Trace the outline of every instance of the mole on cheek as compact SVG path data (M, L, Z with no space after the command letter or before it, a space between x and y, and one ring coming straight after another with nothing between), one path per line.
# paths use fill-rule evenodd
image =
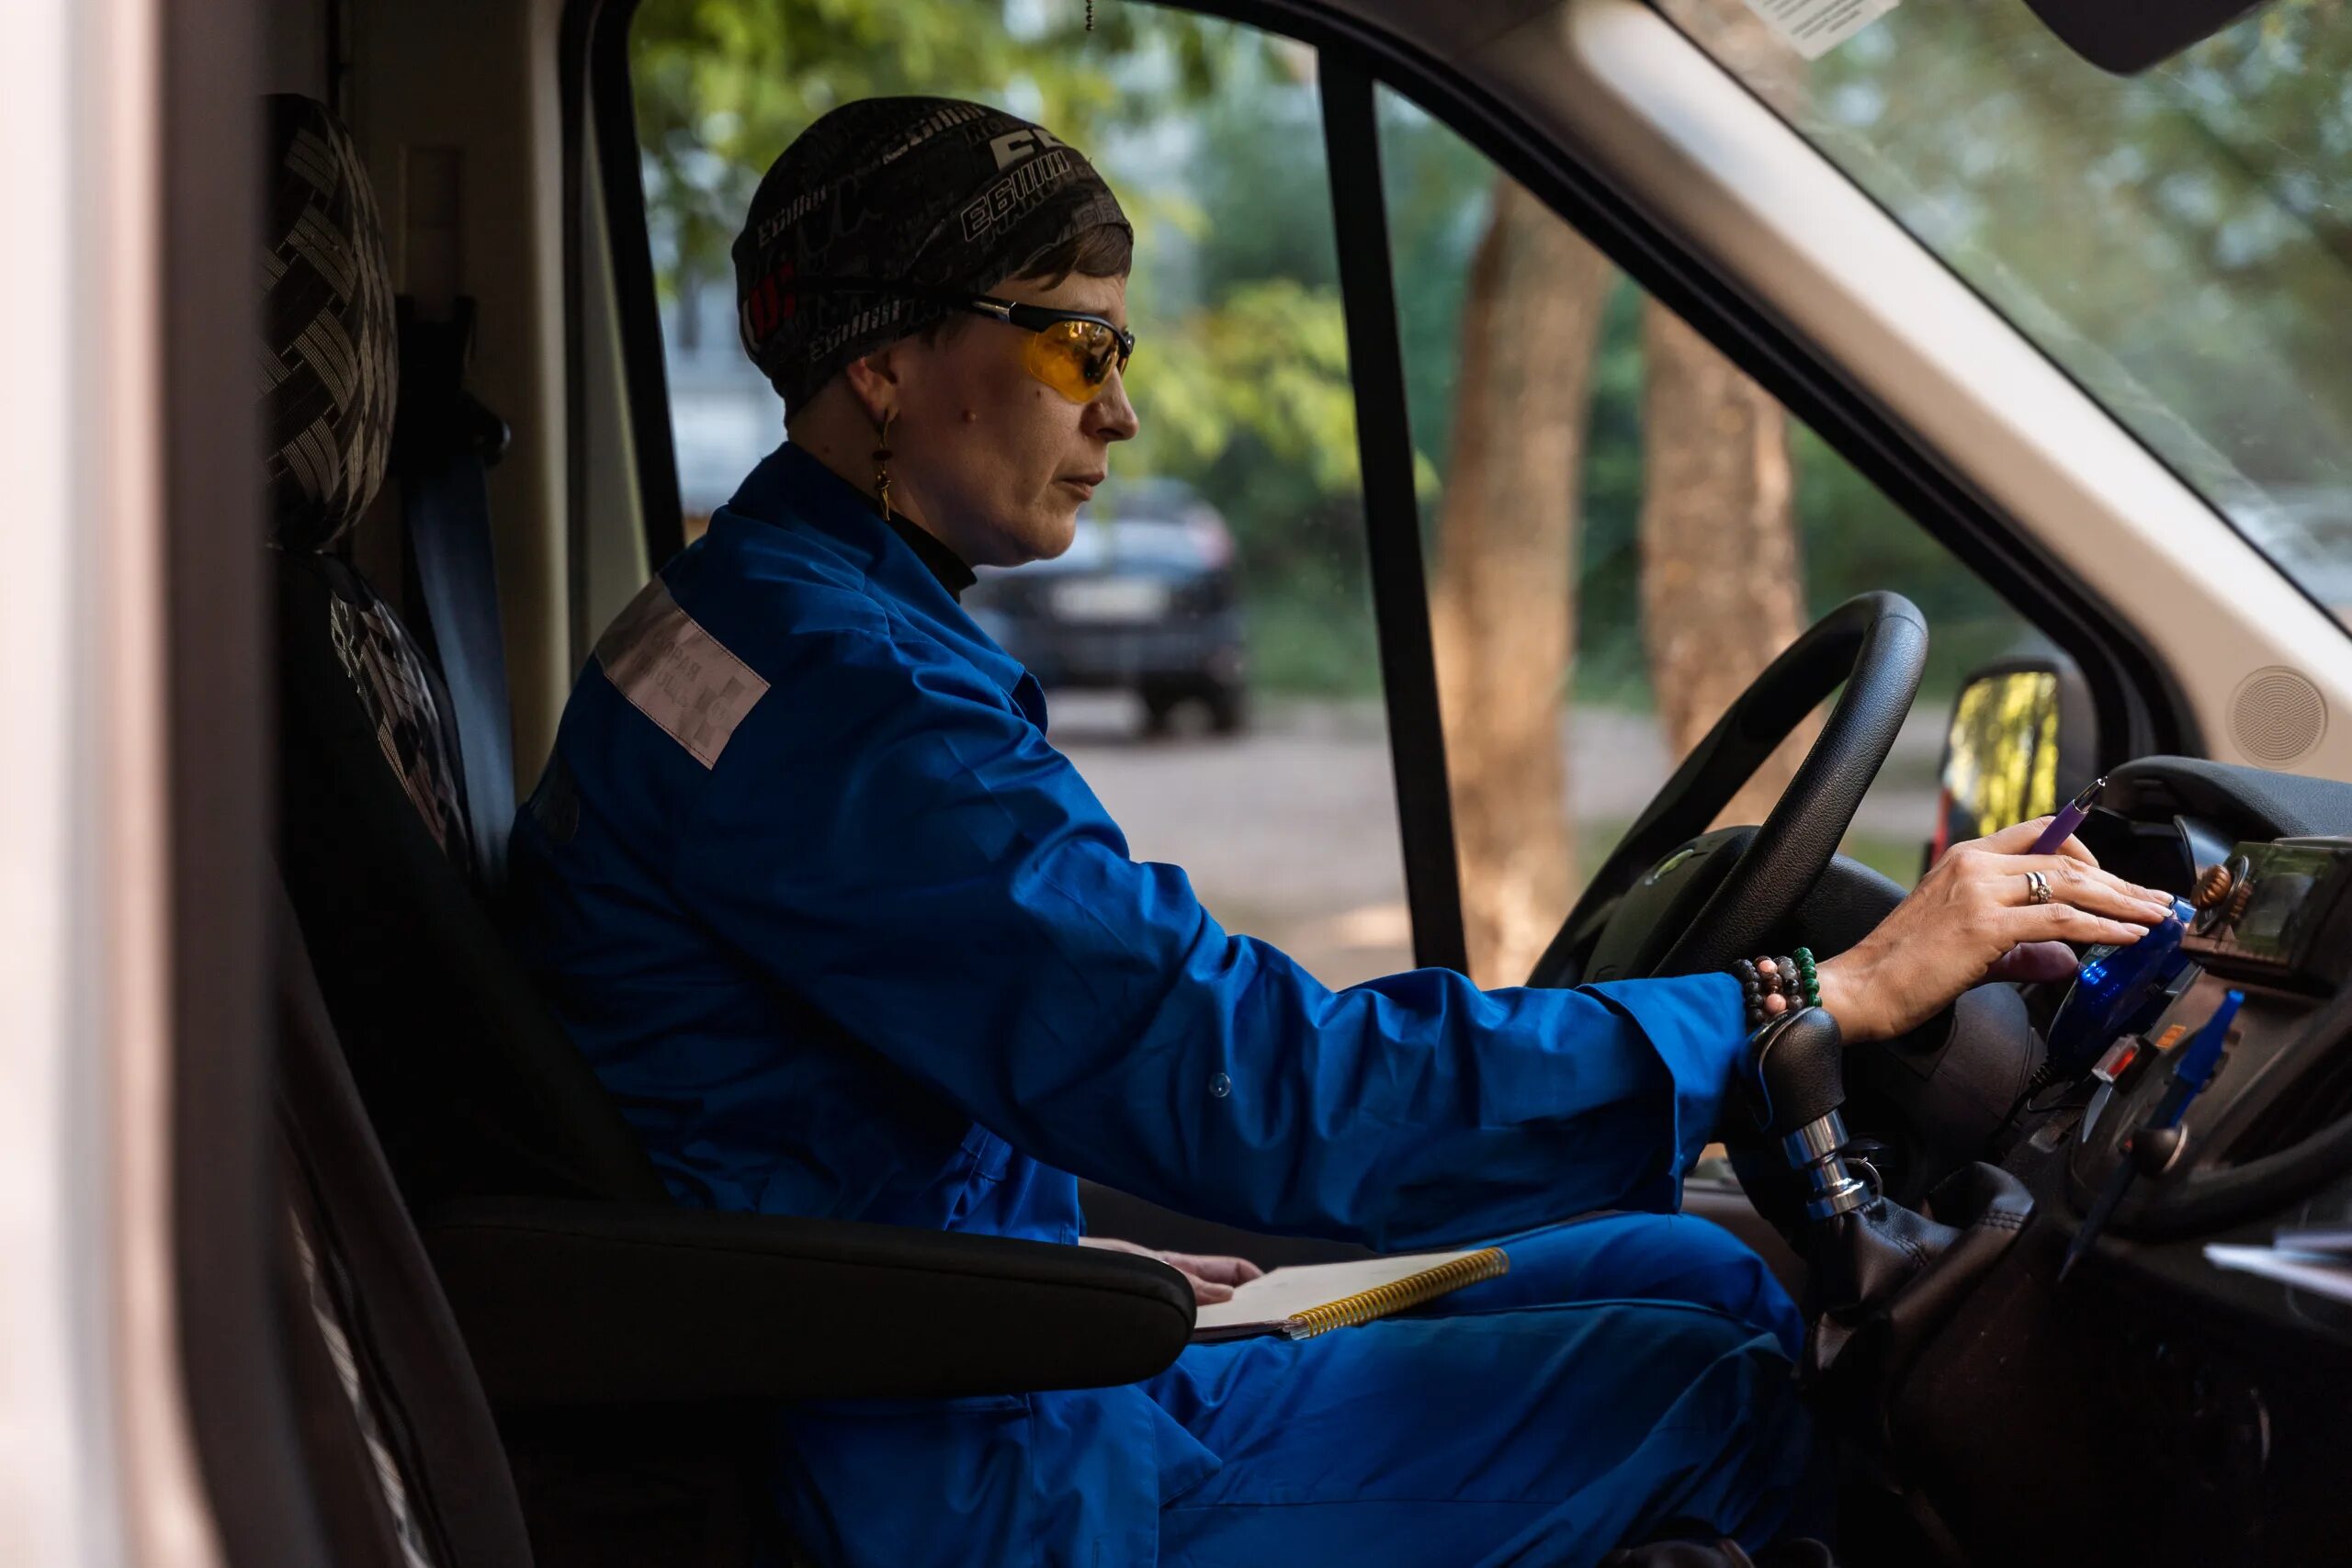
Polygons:
M961 416L963 423L968 424L977 423L978 417L977 411L968 407L962 410Z

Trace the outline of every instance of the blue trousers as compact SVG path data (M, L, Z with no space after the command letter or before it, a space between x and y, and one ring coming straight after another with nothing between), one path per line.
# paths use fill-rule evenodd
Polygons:
M1160 1568L1257 1568L1324 1564L1385 1568L1577 1568L1679 1519L1702 1520L1754 1547L1774 1538L1794 1511L1814 1525L1811 1428L1790 1379L1804 1327L1792 1304L1754 1253L1708 1221L1686 1216L1610 1213L1509 1239L1511 1271L1410 1315L1296 1342L1263 1337L1191 1348L1146 1389L1223 1462L1216 1472L1161 1509Z

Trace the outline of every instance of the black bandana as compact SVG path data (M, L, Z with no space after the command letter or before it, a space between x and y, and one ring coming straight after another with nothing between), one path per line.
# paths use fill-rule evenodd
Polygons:
M829 112L796 139L767 172L752 199L745 228L734 244L741 336L747 352L794 411L850 361L938 321L947 308L935 302L873 293L795 291L797 278L870 278L978 293L1019 273L1045 252L1098 226L1129 227L1114 197L1083 156L1038 126L982 105L941 97L861 99Z

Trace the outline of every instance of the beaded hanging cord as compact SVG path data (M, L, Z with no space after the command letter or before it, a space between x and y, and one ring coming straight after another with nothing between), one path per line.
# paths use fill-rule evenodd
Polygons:
M893 515L890 491L891 479L888 465L892 454L888 444L889 425L895 417L895 410L885 415L877 430L877 440L872 455L876 467L875 485L882 516L887 521Z

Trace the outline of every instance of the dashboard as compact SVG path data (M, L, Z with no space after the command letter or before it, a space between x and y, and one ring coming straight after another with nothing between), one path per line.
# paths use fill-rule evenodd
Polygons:
M2161 886L2177 890L2176 915L2132 949L2090 949L2074 982L2027 1001L2040 1021L2041 1061L2001 1141L2006 1167L2029 1180L2077 1255L2121 1262L2168 1242L2194 1244L2164 1272L2276 1321L2278 1329L2324 1338L2352 1353L2352 1305L2271 1281L2235 1279L2204 1261L2202 1244L2222 1238L2267 1245L2278 1227L2352 1219L2352 997L2338 1000L2352 975L2352 819L2338 832L2237 837L2224 821L2177 812L2157 823L2138 813L2086 833L2145 862L2151 844L2171 840Z
M2295 1562L2352 1560L2352 1303L2212 1261L2209 1245L2269 1248L2280 1229L2352 1222L2352 785L2164 757L2119 769L2080 837L2111 870L2176 894L2175 918L2130 950L2090 950L2071 983L1980 988L1947 1032L1880 1073L1881 1111L1895 1085L1890 1194L1910 1203L1946 1168L1973 1158L1997 1163L2032 1193L2035 1217L2016 1247L1890 1397L1887 1419L1964 1539L1997 1544L2001 1562Z
M2328 1130L2352 1114L2352 1055L2341 1032L2317 1027L2352 958L2352 837L2313 837L2237 842L2227 859L2203 868L2188 899L2177 901L2175 916L2130 950L2092 949L2045 1031L2044 1081L2062 1094L2040 1113L2030 1145L2044 1151L2065 1145L2074 1206L2087 1216L2120 1166L2134 1166L2126 1227L2143 1232L2199 1230L2261 1214L2305 1178L2324 1179ZM2134 1137L2159 1120L2174 1133L2159 1151L2132 1147ZM2207 1060L2184 1079L2184 1064L2208 1030Z

